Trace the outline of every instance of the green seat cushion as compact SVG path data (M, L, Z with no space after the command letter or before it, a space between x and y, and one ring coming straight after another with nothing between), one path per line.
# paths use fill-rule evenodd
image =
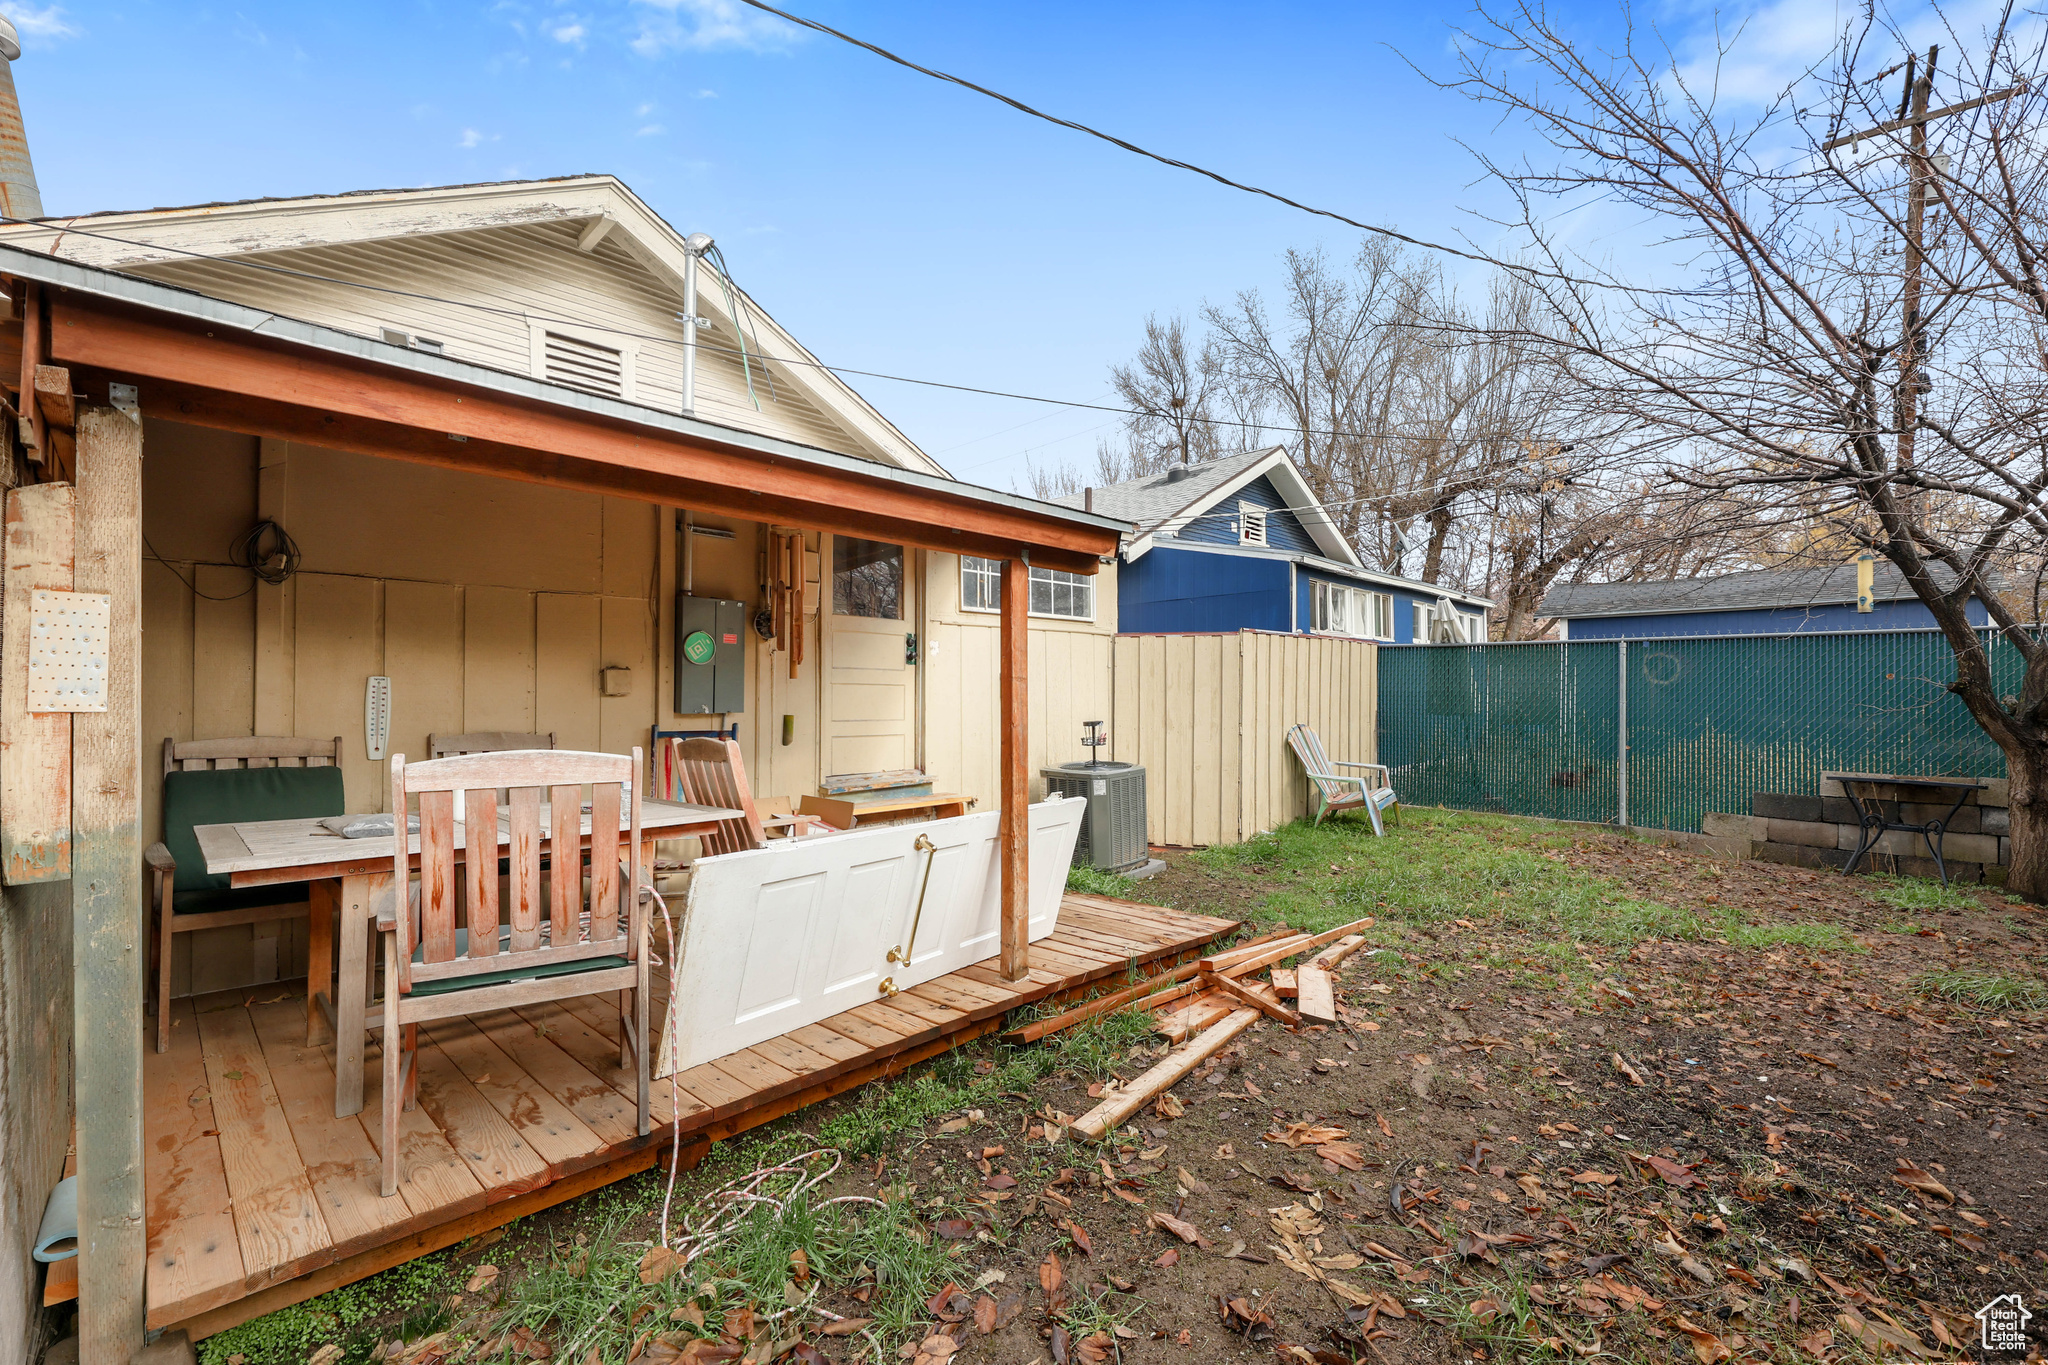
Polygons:
M308 902L308 883L298 882L225 890L204 889L189 891L172 890L172 909L174 914L198 914L272 906L304 905Z
M227 874L208 874L193 829L200 825L332 816L346 813L343 774L338 766L296 768L277 767L172 772L165 777L163 809L164 841L176 863L175 892L228 891L231 882Z
M427 996L527 980L560 976L630 966L629 960L621 955L568 961L556 960L525 965L471 976L416 982L409 994L415 996ZM456 930L456 952L458 956L466 955L468 948L467 929ZM510 926L500 926L500 952L509 946ZM416 948L411 959L417 963L423 961L423 948Z

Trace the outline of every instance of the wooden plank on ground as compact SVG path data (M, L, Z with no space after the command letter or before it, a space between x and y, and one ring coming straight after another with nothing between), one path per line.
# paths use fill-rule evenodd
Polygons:
M381 1157L356 1116L334 1116L334 1075L321 1049L305 1045L304 1012L294 1000L277 1000L248 1008L248 1023L263 1052L284 1118L319 1203L336 1255L347 1255L390 1238L413 1217L408 1201L381 1196Z
M474 1087L458 1066L422 1032L416 1056L417 1103L443 1132L483 1188L488 1202L496 1202L532 1191L551 1180L549 1165L526 1141L517 1129Z
M191 1001L173 1001L169 1052L145 1054L145 1182L148 1234L147 1300L152 1312L160 1305L204 1301L226 1291L229 1298L240 1295L244 1272L213 1104Z
M1333 985L1329 971L1313 966L1302 966L1297 973L1299 989L1297 1007L1302 1018L1310 1021L1329 1024L1337 1021L1334 1004Z
M424 1028L444 1054L548 1167L548 1179L556 1179L583 1166L610 1145L572 1112L566 1103L528 1073L465 1016L435 1021Z
M1298 977L1295 969L1274 967L1270 973L1271 983L1276 993L1282 998L1292 998L1298 994Z
M197 1017L202 1055L220 1134L220 1144L247 1281L257 1284L293 1273L296 1262L325 1251L334 1240L303 1164L246 1009L238 1004L201 1011Z
M1100 1139L1156 1095L1168 1088L1204 1060L1219 1051L1261 1015L1256 1009L1240 1009L1196 1039L1174 1050L1153 1067L1134 1080L1120 1093L1103 1101L1072 1124L1072 1129L1091 1139Z

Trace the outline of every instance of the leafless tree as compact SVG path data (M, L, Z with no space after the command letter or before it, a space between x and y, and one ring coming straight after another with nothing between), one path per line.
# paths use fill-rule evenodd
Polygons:
M1611 54L1579 47L1546 12L1525 3L1486 12L1461 41L1455 87L1532 128L1553 150L1542 162L1481 159L1519 203L1519 220L1546 273L1525 272L1552 320L1517 335L1552 352L1574 381L1583 413L1620 423L1618 451L1638 467L1662 464L1674 490L1764 501L1783 518L1778 534L1867 546L1893 563L1933 615L1957 659L1954 692L2007 757L2012 791L2011 887L2036 900L2048 895L2048 649L1992 585L2001 566L2040 559L2048 519L2048 148L2039 125L2047 99L2041 26L2003 19L1965 38L1934 13L1945 47L1910 56L1919 41L1880 17L1851 25L1833 52L1776 97L1733 112L1715 96L1716 61L1688 64L1632 34ZM1570 255L1545 226L1558 209L1619 206L1656 229L1637 251L1640 278ZM1989 644L1965 614L1972 596L1986 602L1996 631L2025 664L2013 693L1993 682Z

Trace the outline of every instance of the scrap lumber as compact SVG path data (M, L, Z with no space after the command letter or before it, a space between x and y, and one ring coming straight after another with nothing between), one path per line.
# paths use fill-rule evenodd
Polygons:
M1187 982L1201 972L1200 962L1190 962L1167 972L1156 975L1125 989L1087 1002L1059 1015L1033 1022L1005 1034L1005 1041L1015 1044L1028 1043L1138 1001L1143 1002L1137 1007L1149 1009L1182 997L1202 987L1192 985L1176 990L1161 989L1178 982ZM1282 929L1267 932L1238 947L1247 949L1290 935L1291 931Z
M1330 972L1314 965L1298 969L1297 976L1299 991L1297 998L1297 1008L1302 1019L1328 1024L1337 1022L1334 1001L1334 989Z
M1204 969L1232 976L1240 976L1331 943L1371 926L1375 921L1375 917L1367 917L1300 941L1284 940L1242 957L1232 953L1201 959L1200 964ZM1238 959L1234 961L1224 961L1225 957Z
M1098 1141L1153 1098L1192 1071L1195 1067L1221 1049L1262 1016L1259 1010L1247 1008L1235 1011L1218 1024L1173 1051L1116 1095L1106 1098L1072 1124L1071 1130Z
M1312 965L1326 971L1334 971L1338 965L1364 945L1366 941L1363 935L1350 935L1338 941L1335 945L1321 953L1315 958Z
M1235 999L1238 1004L1256 1009L1290 1027L1299 1027L1302 1016L1267 997L1272 994L1271 986L1258 991L1228 976L1209 974L1205 979L1218 991Z
M1235 1000L1227 1000L1220 992L1205 991L1181 1009L1168 1013L1160 1021L1155 1030L1177 1044L1237 1009Z
M1283 999L1294 997L1297 993L1297 977L1295 969L1275 967L1270 971L1270 979L1275 993Z
M1262 945L1253 943L1243 944L1223 952L1206 956L1199 961L1203 969L1217 972L1234 971L1238 964L1259 956L1272 948L1295 944L1294 950L1298 951L1305 947L1312 936L1290 930L1285 932L1281 941Z

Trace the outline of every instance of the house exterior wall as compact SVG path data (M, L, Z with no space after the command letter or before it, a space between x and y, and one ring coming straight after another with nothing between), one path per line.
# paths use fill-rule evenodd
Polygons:
M1760 610L1655 614L1568 619L1564 636L1572 641L1711 635L1775 635L1860 630L1932 629L1936 622L1923 603L1913 600L1874 603L1871 613L1858 612L1852 603ZM1972 598L1965 611L1973 624L1986 625L1989 619L1983 603Z
M1287 632L1295 626L1287 608L1291 568L1286 560L1158 545L1145 555L1120 567L1118 629L1127 633L1209 632L1254 629Z
M1305 554L1321 554L1322 550L1297 517L1268 477L1262 475L1226 497L1208 512L1177 529L1174 534L1175 539L1196 543L1235 546L1241 542L1236 524L1238 503L1246 502L1268 510L1267 542L1270 547Z
M389 327L443 341L449 356L522 375L533 375L533 325L544 319L559 319L557 330L607 341L629 353L633 379L629 401L671 412L680 410L683 349L677 298L613 233L588 254L575 249L581 222L532 223L471 232L399 237L342 245L262 252L259 269L231 260L173 260L134 267L135 273L207 294L372 337ZM709 284L699 306L715 320L696 366L697 414L705 420L852 454L888 458L879 448L825 415L784 377L771 385L755 358L753 404L730 324L718 320L725 307L716 286Z

